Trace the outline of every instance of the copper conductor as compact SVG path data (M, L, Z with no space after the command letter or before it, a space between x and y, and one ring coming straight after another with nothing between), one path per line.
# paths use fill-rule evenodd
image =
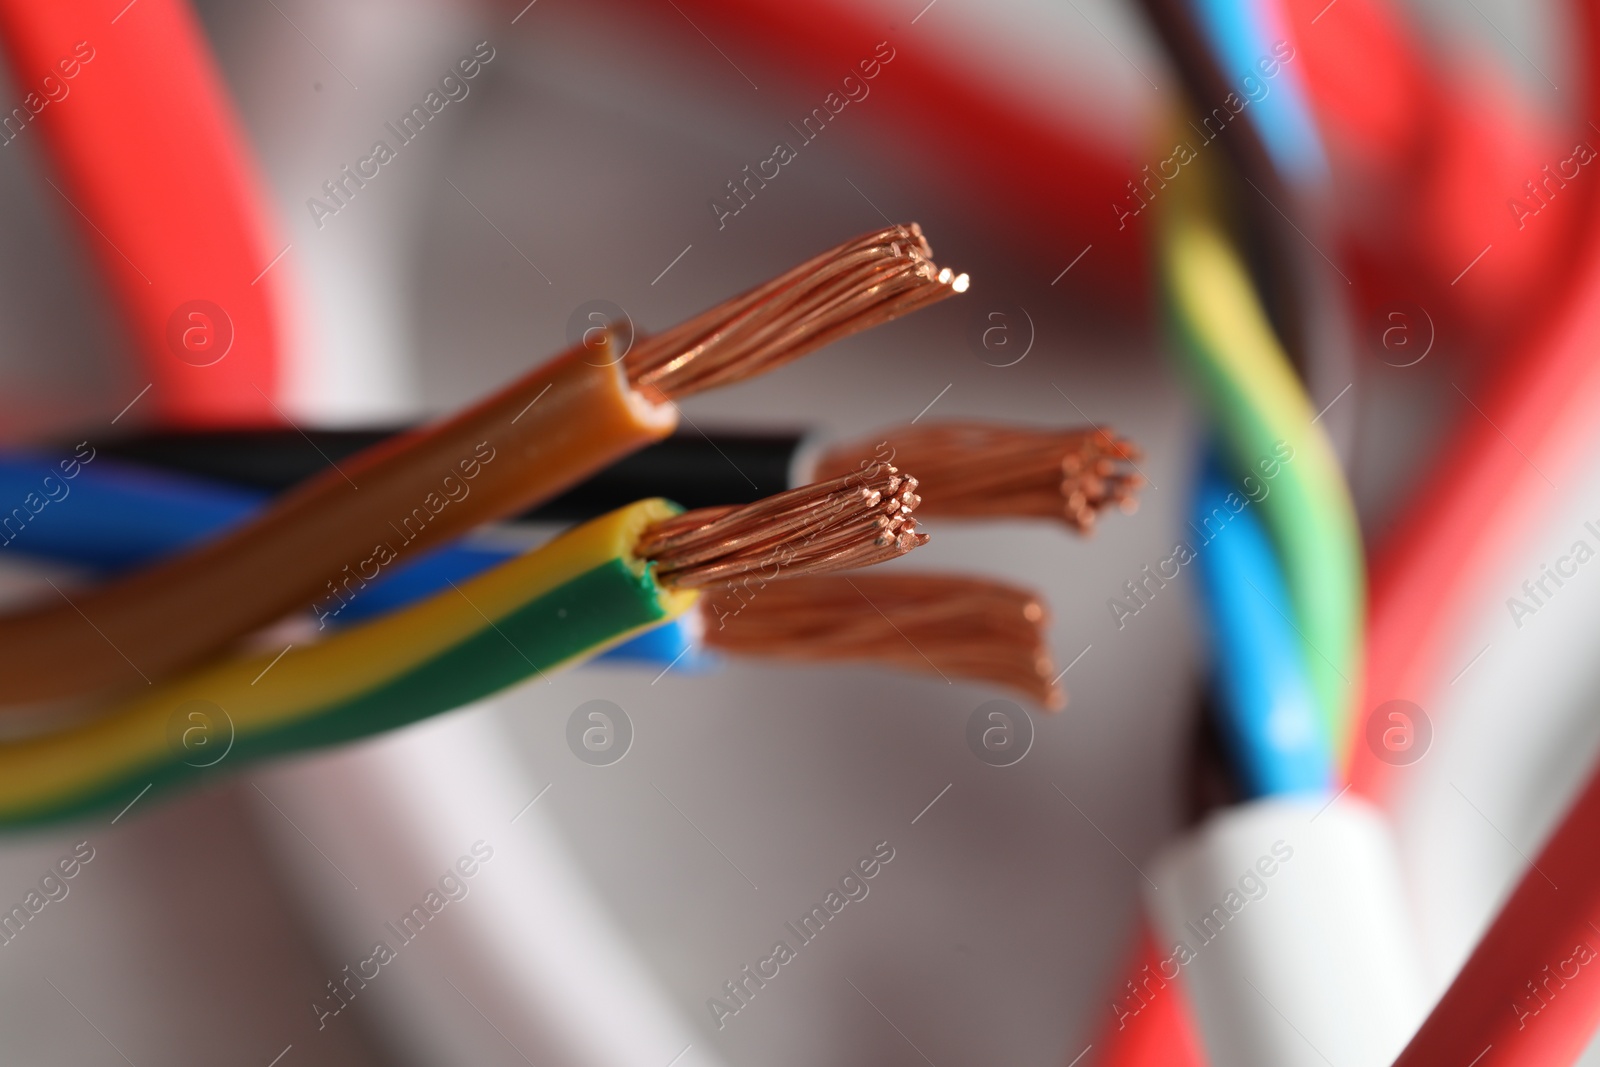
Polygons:
M883 323L967 289L968 276L937 267L931 260L932 252L917 223L893 226L855 239L811 259L776 278L663 333L638 340L623 359L629 382L648 395L678 398L759 374L846 336Z
M904 573L815 577L773 584L748 600L738 611L719 618L706 613L705 644L731 653L806 661L867 661L947 678L992 682L1025 694L1046 709L1059 710L1066 702L1044 639L1048 616L1040 598L1031 591L976 577Z
M856 473L780 493L747 506L698 509L658 523L644 533L635 552L654 563L657 580L676 588L700 588L725 582L732 591L738 578L745 593L777 580L868 566L894 558L926 543L928 536L917 531L912 512L918 505L917 480L886 464L875 464Z
M819 461L816 477L830 477L856 467L862 457L870 454L918 470L926 497L922 515L969 518L1033 517L1058 518L1080 533L1092 531L1098 512L1115 503L1128 513L1138 506L1134 494L1145 480L1130 465L1142 456L1137 446L1101 428L1052 431L970 422L898 427L880 435L876 444L857 442L828 450Z

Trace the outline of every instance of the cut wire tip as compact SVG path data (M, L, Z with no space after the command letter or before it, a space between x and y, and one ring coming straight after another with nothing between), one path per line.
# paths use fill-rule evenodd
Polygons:
M856 467L860 457L870 451L918 470L927 498L922 515L967 518L1039 517L1059 519L1080 533L1092 532L1099 512L1114 504L1129 513L1137 508L1136 492L1145 480L1130 466L1142 456L1137 446L1104 428L1043 430L974 422L955 422L892 428L876 443L855 442L827 450L818 463L817 476L828 477Z
M629 382L648 395L675 399L762 373L841 338L872 327L967 290L969 277L932 263L932 251L917 223L892 226L864 235L821 254L770 281L662 333L637 340L623 360Z
M991 682L1021 693L1047 710L1058 711L1067 703L1044 638L1049 616L1041 599L1031 591L976 577L904 573L810 577L775 584L750 599L735 616L706 619L706 645L733 654L815 662L866 661L944 678Z
M881 462L851 474L780 493L750 505L697 509L660 522L645 532L636 551L639 556L654 563L657 580L676 588L701 588L724 581L737 602L736 578L745 594L772 581L869 566L904 554L928 542L927 535L918 531L912 512L920 503L917 480Z

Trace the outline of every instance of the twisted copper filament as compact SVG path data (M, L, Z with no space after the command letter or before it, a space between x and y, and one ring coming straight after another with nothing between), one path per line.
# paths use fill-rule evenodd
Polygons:
M1092 530L1098 513L1114 504L1130 512L1136 505L1135 492L1145 481L1130 465L1142 457L1136 445L1102 428L1046 430L971 422L898 427L879 433L873 442L854 442L829 449L818 462L816 477L830 477L854 468L863 456L876 453L918 471L928 500L921 512L926 516L970 518L1036 517L1059 519L1081 534Z
M773 584L756 595L736 614L721 620L706 618L705 644L730 653L812 662L864 661L945 678L992 682L1022 693L1046 709L1056 710L1066 705L1045 637L1049 617L1041 598L1030 590L975 577L903 573L809 577Z
M968 277L932 263L932 252L918 224L892 226L854 239L819 255L776 278L660 334L638 340L623 360L629 382L648 395L679 398L762 373L843 337L883 323L968 289Z
M645 532L635 552L654 563L656 578L667 586L701 588L750 576L764 582L863 567L892 559L926 543L928 536L917 531L913 510L918 506L917 480L886 464L875 464L869 469L780 493L750 505L698 509L657 524Z

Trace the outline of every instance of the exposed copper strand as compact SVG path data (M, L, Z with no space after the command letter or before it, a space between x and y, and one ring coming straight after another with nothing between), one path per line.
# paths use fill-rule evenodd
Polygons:
M855 468L864 456L875 454L919 471L929 498L920 511L924 516L978 518L1039 517L1059 519L1078 532L1090 532L1100 511L1114 504L1129 512L1136 507L1135 493L1144 480L1131 465L1142 457L1138 447L1104 428L1049 430L970 422L897 427L880 433L872 442L858 441L830 448L820 459L815 476L828 479Z
M656 578L667 586L697 589L740 578L762 585L780 579L866 566L899 556L927 541L915 528L916 481L886 464L784 492L744 507L699 509L658 523L642 535L635 552L654 563Z
M1045 639L1048 616L1041 599L1031 591L981 578L900 572L889 574L808 577L772 584L733 606L704 603L706 645L733 654L817 662L866 661L916 672L994 683L1021 693L1044 708L1057 710L1066 704Z
M624 358L624 367L633 386L657 397L678 398L761 373L850 334L875 326L967 289L968 277L933 265L932 252L916 223L894 226L866 234L815 257L780 276L660 334L638 339Z

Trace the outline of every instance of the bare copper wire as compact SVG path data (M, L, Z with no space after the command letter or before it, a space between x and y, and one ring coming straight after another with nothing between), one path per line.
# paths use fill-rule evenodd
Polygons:
M1131 466L1142 456L1136 445L1104 428L1048 430L972 422L897 427L879 434L873 443L856 442L831 448L821 457L815 474L822 479L855 469L865 455L917 469L927 500L921 511L924 516L973 518L1042 517L1059 519L1081 534L1092 531L1099 511L1114 504L1129 512L1137 507L1135 493L1145 480Z
M843 337L883 323L967 289L968 276L937 267L931 260L932 252L917 223L892 226L854 239L819 255L772 280L667 331L637 340L622 361L630 383L653 398L680 398L764 372Z
M902 555L927 542L927 535L918 532L912 512L920 502L916 480L888 464L874 464L855 473L780 493L747 506L697 509L655 524L642 535L635 552L655 564L655 575L664 585L680 588L702 588L724 582L735 598L777 580L867 566Z
M1029 590L975 577L903 573L812 577L771 584L734 611L719 615L705 606L705 644L730 653L802 661L865 661L941 677L991 682L1021 693L1049 710L1066 706L1044 635L1049 616L1040 598Z

